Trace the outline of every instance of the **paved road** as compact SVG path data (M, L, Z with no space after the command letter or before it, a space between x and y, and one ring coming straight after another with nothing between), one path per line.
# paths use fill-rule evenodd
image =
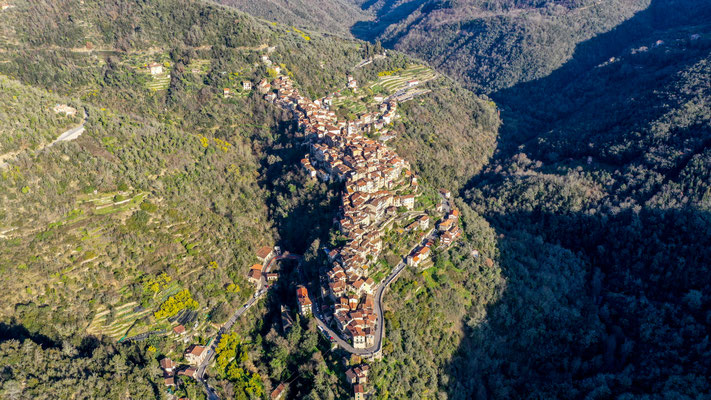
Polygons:
M37 152L42 151L55 145L60 142L64 142L73 140L79 137L85 130L85 124L87 121L88 116L86 110L84 110L84 118L80 125L74 128L68 130L64 132L56 139L54 141L39 148ZM4 168L8 166L9 161L12 161L17 158L15 157L7 162L0 162L0 168Z
M264 273L261 280L257 286L257 291L255 295L233 314L230 318L220 329L214 337L207 350L208 354L202 363L198 366L197 373L197 379L203 384L208 395L208 400L220 400L219 396L215 393L214 389L209 386L205 378L205 372L212 359L215 355L215 351L223 335L230 331L235 322L250 308L265 295L268 289L266 279L266 274L270 269L275 261L283 259L300 260L301 256L286 252L285 254L274 257L269 261L264 269Z
M215 350L224 334L230 331L236 320L240 317L266 293L266 289L262 289L261 291L257 292L253 298L252 298L234 313L230 318L220 329L215 336L207 349L208 355L198 367L197 372L197 379L204 384L210 400L219 399L219 398L209 386L204 378L205 371L215 354Z
M406 268L406 264L403 259L395 267L390 274L378 287L376 291L375 298L374 312L377 316L375 344L368 348L356 349L333 330L320 318L320 307L315 307L319 311L316 315L317 324L326 331L329 336L342 348L351 353L363 356L369 356L379 352L382 347L382 341L384 334L383 297L385 292L391 283L396 280L399 276ZM420 242L411 249L408 255L423 243L430 239L435 239L435 230L433 227L423 238Z

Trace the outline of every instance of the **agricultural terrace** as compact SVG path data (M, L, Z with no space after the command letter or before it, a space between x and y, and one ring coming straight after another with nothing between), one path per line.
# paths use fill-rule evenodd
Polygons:
M398 69L390 71L380 71L378 81L374 82L367 86L374 94L379 94L388 95L393 94L399 90L408 88L408 81L414 80L418 80L420 84L433 79L437 77L437 73L433 70L423 65L411 65L404 69Z
M333 98L333 105L334 109L339 110L346 115L350 114L350 119L355 119L355 116L374 110L378 103L372 97L376 95L389 96L401 91L408 92L408 89L412 89L413 94L422 83L433 79L437 77L437 73L433 70L423 65L411 65L404 69L399 68L394 70L380 72L378 80L374 82L366 82L361 89L354 91L350 89L344 89L335 94ZM411 86L408 82L414 80L419 81L417 85Z

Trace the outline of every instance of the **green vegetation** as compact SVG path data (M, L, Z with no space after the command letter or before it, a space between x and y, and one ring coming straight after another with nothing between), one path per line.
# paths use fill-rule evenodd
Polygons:
M379 396L410 397L421 394L451 398L632 398L640 396L695 397L708 390L708 365L696 362L709 356L708 345L697 346L709 333L705 319L703 293L709 293L707 244L711 243L708 209L709 129L708 86L710 41L701 40L710 33L709 10L692 1L684 7L669 8L667 2L658 2L614 31L584 43L573 60L543 79L516 85L493 96L501 106L503 119L496 151L489 165L463 186L466 202L489 221L498 234L489 238L498 251L479 255L500 277L473 291L448 289L459 281L457 261L443 284L437 276L438 267L419 276L412 275L393 285L393 306L387 315L394 332L387 347L395 358L376 365ZM488 303L466 301L473 294L490 296ZM462 325L447 332L445 316ZM463 311L459 315L446 308L462 303ZM652 17L663 9L666 15L663 24ZM432 179L432 171L422 168L423 177ZM412 322L425 318L434 321L427 325ZM485 315L473 312L486 303ZM442 254L436 256L435 265L441 264ZM700 34L692 41L691 32Z
M408 87L408 81L413 80L417 80L420 84L435 78L436 76L435 72L431 69L422 65L409 65L406 69L398 68L387 71L381 71L377 73L379 79L374 83L369 86L373 91L382 92L387 95L394 93L398 90Z
M390 143L416 168L425 192L416 206L431 206L438 198L426 187L453 189L465 236L452 249L435 251L423 270L408 270L389 290L384 311L387 327L383 361L373 364L371 384L377 398L417 399L698 397L709 391L709 282L711 133L709 112L711 14L702 1L635 0L542 2L497 0L479 1L357 2L378 14L378 20L358 24L354 32L369 28L388 45L411 51L450 73L464 85L491 93L492 99L476 96L441 76L416 87L426 92L399 105L401 118L388 127L395 135ZM157 398L164 396L156 361L166 354L179 361L185 346L172 335L155 335L138 344L110 344L113 339L171 328L175 317L196 314L186 325L195 342L205 343L254 291L244 277L258 247L273 242L304 256L303 275L312 283L327 266L323 249L343 240L331 232L338 207L340 186L309 180L296 166L306 150L294 141L291 116L265 104L254 91L241 91L241 80L254 82L274 74L257 61L266 52L313 99L341 89L347 72L355 76L362 88L337 100L340 114L370 111L374 94L391 94L413 79L436 77L432 70L396 51L355 69L362 59L382 53L378 46L304 30L296 19L289 26L267 23L213 4L186 0L52 1L18 3L0 15L0 154L13 157L0 174L0 348L2 398ZM279 263L280 281L224 337L208 381L225 398L260 398L280 383L289 383L287 399L346 398L350 393L341 375L340 355L320 338L313 319L298 319L287 333L281 325L281 305L294 315L294 288L302 278L292 263ZM395 228L386 234L384 257L373 269L373 279L382 279L417 236ZM88 111L86 131L78 140L35 151L80 121L50 111L57 102ZM166 66L161 82L149 75L144 65L155 61ZM190 379L179 395L203 396L200 386ZM280 10L277 0L244 5L265 10ZM335 21L361 13L335 15L323 3L319 7ZM231 87L235 95L224 99L222 89Z
M369 16L349 0L267 0L261 1L239 0L219 0L220 3L237 8L250 14L261 17L270 21L276 21L289 26L295 25L300 27L305 26L316 31L324 31L333 32L343 35L350 35L348 28L353 22L367 19ZM293 28L298 34L298 29Z
M0 75L0 104L4 105L0 111L0 164L25 149L36 150L42 145L52 142L64 131L79 124L81 119L81 111L75 117L68 117L63 114L58 114L53 111L54 106L67 101L63 98L41 90L27 88L5 76ZM29 108L37 110L31 114L25 111Z
M493 263L489 257L498 257L495 231L479 216L462 203L462 223L466 236L465 243L443 252L435 252L433 266L419 273L413 270L407 272L394 283L387 295L385 312L387 336L384 342L384 362L374 363L373 382L379 396L393 398L447 398L448 394L455 395L458 385L449 380L449 367L467 333L487 320L487 308L498 300L506 285L499 263ZM473 248L481 254L476 258L472 253Z
M454 190L462 186L485 165L492 155L496 144L496 132L499 122L496 111L491 102L473 95L469 91L455 87L447 90L438 89L402 104L399 111L403 119L392 128L398 134L391 144L397 149L398 154L410 160L424 179L436 187L444 187ZM440 89L443 84L439 83Z
M160 376L150 372L158 368L158 363L144 347L138 345L122 346L88 339L79 346L75 346L67 342L52 342L45 337L31 335L20 327L0 324L0 362L3 366L3 375L0 379L0 397L8 399L33 398L37 399L50 398L122 398L127 395L133 398L161 398L157 389L162 384Z
M548 75L572 57L578 44L600 33L608 31L650 5L650 0L617 0L601 3L594 0L561 1L515 0L420 1L408 0L397 2L371 2L353 0L377 16L375 20L357 22L350 28L355 36L367 40L380 40L386 46L417 55L471 88L491 92Z
M188 289L186 289L170 297L162 304L160 306L159 310L154 313L155 319L160 319L172 316L185 309L194 309L198 308L198 303L192 297Z
M0 298L0 319L18 324L30 332L79 347L88 335L114 340L173 328L173 318L196 318L185 325L193 339L205 343L219 328L212 324L223 322L254 293L245 276L259 246L277 241L287 250L307 254L311 279L327 264L316 257L320 241L326 242L338 204L337 186L314 182L295 168L304 151L295 141L289 116L263 102L255 91L241 93L240 80L255 82L269 75L263 65L255 66L260 56L274 48L269 57L295 78L303 92L315 99L342 87L347 72L374 50L372 46L254 20L248 16L210 4L184 0L106 2L87 0L79 2L18 3L11 13L0 13L0 70L3 90L0 98L13 114L3 115L3 122L31 127L22 133L29 144L7 148L19 152L0 176L0 278L5 283ZM229 397L268 394L274 385L291 378L289 398L346 396L338 377L338 358L319 338L313 321L303 321L284 338L279 332L279 305L270 299L243 317L246 326L239 328L240 348L249 358L232 361L211 384ZM40 152L31 151L80 121L61 118L48 109L58 102L87 110L86 130L78 140L64 142ZM180 360L184 345L170 334L150 336L144 343L149 349L150 363L134 365L160 377L151 365L164 354ZM395 53L353 73L360 82L376 81L378 71L404 68L415 61ZM171 76L164 90L149 90L154 80L144 65L158 61ZM297 277L285 271L279 298L291 299ZM197 385L189 384L176 392L184 395L200 393ZM238 96L222 98L224 87L237 88ZM33 393L24 381L19 390L23 396ZM19 130L2 131L3 140ZM110 393L98 397L119 398ZM444 114L457 112L443 107Z
M240 348L243 346L237 334L233 332L224 336L216 350L216 368L218 373L230 381L235 383L236 399L261 398L264 396L264 386L259 374L246 372L240 365L248 361L248 355L245 350Z

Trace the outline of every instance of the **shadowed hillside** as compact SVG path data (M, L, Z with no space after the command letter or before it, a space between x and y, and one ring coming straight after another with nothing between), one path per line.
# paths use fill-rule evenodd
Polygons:
M708 105L711 46L710 8L689 2L670 12L670 2L658 1L615 29L577 46L573 59L550 75L494 94L495 99L507 106L501 113L504 121L494 162L472 181L465 195L473 208L484 215L500 235L501 267L508 284L500 300L490 307L488 322L471 330L450 366L455 385L451 398L505 398L529 396L533 393L545 398L589 398L655 396L690 399L710 390L709 383L707 305L711 282L707 279L709 260L704 250L711 239L709 227L709 146L711 142L711 110Z
M476 232L480 242L470 238L471 249L495 249L492 263L482 263L468 278L447 267L454 254L437 254L434 268L406 277L394 287L393 311L388 320L393 333L392 355L403 363L388 362L378 372L389 377L377 382L379 393L414 398L426 388L438 387L438 397L455 399L518 398L635 398L643 396L693 399L709 392L708 304L710 288L706 247L711 239L709 229L709 147L711 112L708 105L711 52L709 10L705 3L659 1L607 32L577 45L570 60L545 77L518 84L491 95L502 108L497 150L492 160L461 192L469 206L489 222L494 233ZM458 284L470 285L472 279L477 286L466 286L478 300L468 305L469 295L456 290ZM451 351L447 343L456 343L458 350ZM426 326L412 321L427 320Z
M577 44L615 27L649 5L649 0L617 0L601 2L592 0L570 1L516 1L500 0L492 1L470 0L462 1L413 0L364 2L362 6L376 14L376 20L359 22L351 28L356 37L371 40L380 39L386 46L417 55L459 80L467 86L478 91L491 92L525 81L544 77L570 60Z
M277 21L284 24L310 28L317 31L330 32L350 37L349 27L354 23L372 18L367 11L362 10L348 0L299 0L295 1L275 0L256 1L248 0L218 0L218 2L227 6L234 7L255 16L271 21Z

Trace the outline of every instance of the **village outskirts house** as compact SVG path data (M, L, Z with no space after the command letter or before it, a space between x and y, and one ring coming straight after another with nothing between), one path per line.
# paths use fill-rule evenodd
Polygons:
M354 392L354 400L365 400L365 393L363 385L359 384L355 384L353 388Z
M283 398L286 392L286 387L284 383L280 383L271 393L270 398L272 400L279 400Z
M349 75L347 77L347 88L352 89L355 91L357 90L358 86L356 79L353 76Z
M259 248L256 253L257 258L263 263L264 263L271 259L274 255L274 251L272 247L268 246L264 246L260 248Z
M172 329L175 334L179 336L185 335L186 331L186 328L181 324L176 326Z
M192 344L186 349L185 354L185 358L188 362L188 363L197 365L203 362L208 353L206 347L201 345Z
M358 384L364 385L367 383L367 379L369 370L369 365L363 363L363 365L351 368L350 368L345 372L346 378L349 384L353 385Z
M353 369L354 368L349 368L345 373L347 382L352 385L357 383L357 376Z
M312 310L312 303L308 295L307 289L303 286L299 286L297 289L297 299L299 307L299 311L301 315L306 316L311 315L313 311Z
M407 261L408 265L416 267L430 256L431 250L429 246L423 246L408 256Z
M146 68L147 68L151 75L158 75L163 73L164 72L163 67L164 66L156 62L152 62L148 64L147 64Z
M250 81L242 81L242 87L244 91L251 91L252 89L252 82Z
M266 94L270 91L271 87L271 86L269 82L266 78L263 78L257 85L257 90L262 94Z
M250 269L249 273L248 274L248 280L250 283L257 284L262 278L262 271L263 265L261 264L254 264Z
M196 379L197 372L196 368L192 367L189 367L185 369L178 372L178 375L181 376L185 376Z
M174 361L167 357L163 357L159 362L160 366L163 370L168 376L172 376L175 369L177 365Z
M430 217L427 215L422 215L418 220L419 225L420 229L425 230L429 227Z

